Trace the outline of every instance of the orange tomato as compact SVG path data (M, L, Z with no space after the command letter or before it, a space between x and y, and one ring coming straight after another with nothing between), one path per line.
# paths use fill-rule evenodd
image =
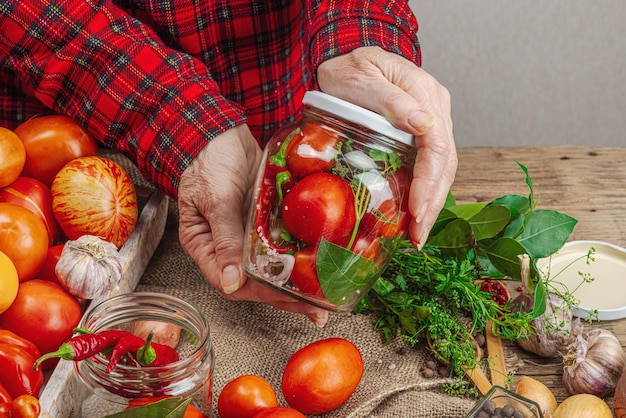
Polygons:
M70 240L74 240L83 235L94 235L113 243L120 248L134 230L138 216L138 204L134 185L128 174L120 165L109 159L97 156L89 156L75 159L68 163L57 173L51 187L52 203L52 210L62 230Z
M24 145L18 136L12 131L8 129L0 127L0 188L8 186L19 177L25 164L26 155Z
M217 407L220 418L251 418L259 412L265 409L278 406L278 402L276 394L272 386L264 379L258 376L249 374L237 377L227 383L219 394Z
M16 268L8 256L4 253L0 251L0 314L8 309L16 298L19 286L19 280Z
M300 412L295 409L288 407L282 406L279 406L267 409L266 409L256 414L253 418L306 418L306 416Z
M314 342L298 350L288 361L283 372L282 383L283 394L288 404L293 408L305 414L322 414L336 409L348 400L358 386L364 371L364 364L358 348L351 342L342 338L330 338Z
M98 144L80 125L69 117L60 115L48 115L31 119L16 127L14 131L21 140L25 148L26 158L22 175L35 178L50 187L57 172L68 162L79 157L98 154Z
M46 226L40 218L28 209L15 204L1 202L0 207L0 250L8 256L14 264L17 271L20 283L34 278L41 268L46 259L49 240Z

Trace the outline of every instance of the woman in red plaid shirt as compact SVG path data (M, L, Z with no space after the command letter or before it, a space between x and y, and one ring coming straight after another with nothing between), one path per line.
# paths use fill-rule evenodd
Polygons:
M384 115L398 128L414 134L419 151L410 196L410 211L414 219L409 236L415 245L422 246L454 179L457 161L453 137L449 92L419 66L421 62L416 20L406 0L6 0L0 3L0 126L11 128L35 115L57 113L71 116L104 145L121 151L134 160L144 176L178 201L180 242L212 284L230 299L260 300L286 310L304 313L321 326L327 321L327 312L295 301L246 278L241 268L246 203L261 156L261 148L276 129L298 118L304 91L316 88Z

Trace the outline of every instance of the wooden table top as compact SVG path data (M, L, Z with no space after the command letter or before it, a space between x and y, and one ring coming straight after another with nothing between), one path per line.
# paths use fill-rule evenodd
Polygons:
M524 173L517 167L516 160L527 167L539 208L558 210L579 220L570 240L600 240L626 248L626 148L601 148L570 146L553 147L476 147L459 149L459 167L452 192L458 203L486 202L502 195L512 193L528 196L528 189L524 181ZM523 351L514 344L505 342L505 355L520 359L521 368L515 376L527 375L536 378L552 389L559 402L568 396L562 382L563 365L559 359L545 359ZM626 348L626 319L596 322L590 326L611 330L617 337ZM620 291L626 292L626 273L623 287ZM606 401L612 406L612 396Z

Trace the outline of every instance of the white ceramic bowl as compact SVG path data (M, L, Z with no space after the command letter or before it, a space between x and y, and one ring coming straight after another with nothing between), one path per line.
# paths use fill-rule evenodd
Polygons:
M585 240L581 241L571 241L567 243L555 254L548 258L538 260L537 267L549 277L555 287L561 286L569 291L579 302L574 311L575 316L583 318L589 317L599 320L614 320L626 317L626 249L610 243L599 241ZM591 282L585 282L585 278L592 278ZM586 256L594 248L590 258ZM593 313L597 309L597 316Z

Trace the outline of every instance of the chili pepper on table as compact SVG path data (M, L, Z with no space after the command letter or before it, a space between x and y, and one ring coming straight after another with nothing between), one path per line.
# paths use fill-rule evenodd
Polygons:
M67 342L62 344L57 351L47 353L39 357L35 362L33 366L36 371L39 365L44 361L51 358L61 358L67 360L81 361L99 353L104 350L112 347L122 338L130 334L127 330L110 329L95 333L80 334L73 337ZM74 331L85 332L82 330L78 329Z
M151 335L146 341L128 331L127 335L120 339L115 346L114 346L105 372L110 373L117 365L123 356L127 354L132 354L139 363L145 366L164 366L179 360L178 352L173 348L163 344L155 343L151 343Z
M33 367L35 360L28 352L18 347L5 343L0 343L0 383L6 390L13 399L23 394L38 396L43 383L43 372L40 370L34 370Z
M287 136L276 153L271 156L267 159L265 170L255 208L255 227L260 240L272 250L279 254L297 251L296 244L278 245L270 238L269 218L272 208L275 207L275 203L280 203L284 194L293 184L293 178L287 169L286 162L286 152L289 144L296 136L301 134L301 130L297 127Z

